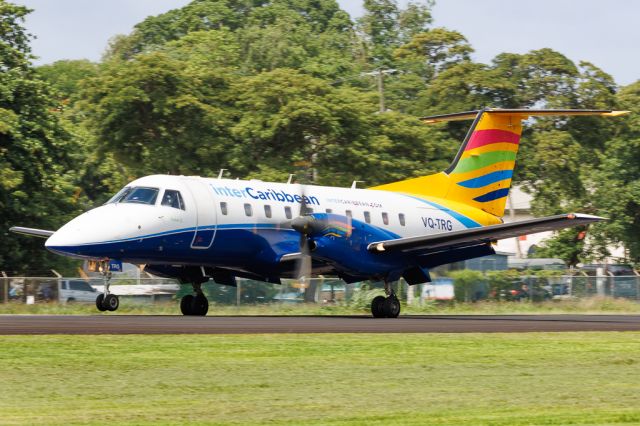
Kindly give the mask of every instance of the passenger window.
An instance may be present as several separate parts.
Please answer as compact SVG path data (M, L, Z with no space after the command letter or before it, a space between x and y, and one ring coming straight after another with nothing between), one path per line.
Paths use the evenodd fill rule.
M159 191L158 188L138 187L134 188L123 197L120 202L125 203L134 203L151 205L155 205L157 197Z
M387 213L386 212L382 212L382 218L384 225L388 225L389 223L389 218Z
M220 206L221 212L223 215L227 215L228 213L228 211L227 202L220 202Z
M405 215L403 213L399 213L399 221L401 226L405 226Z
M252 216L253 212L252 211L252 205L247 203L245 203L244 206L244 208L246 216Z
M166 206L172 207L178 209L185 210L184 202L179 191L166 189L161 204L161 205Z
M271 206L269 205L265 205L264 208L265 215L267 218L271 218L272 217L272 213Z
M327 210L326 208L326 213L331 214L333 210L329 208Z
M351 220L352 216L352 211L350 210L346 210L345 212L346 216L350 218Z
M292 218L292 214L291 207L287 206L285 206L285 215L287 219L291 219Z
M301 215L311 214L315 212L314 211L313 208L307 207L303 208L305 209L301 209Z
M365 222L367 223L371 223L371 216L369 211L365 211L364 214Z

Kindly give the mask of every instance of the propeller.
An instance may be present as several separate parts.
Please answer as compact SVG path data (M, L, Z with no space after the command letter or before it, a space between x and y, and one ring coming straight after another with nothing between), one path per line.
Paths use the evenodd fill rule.
M297 265L296 276L301 282L306 284L306 280L311 278L312 272L312 263L311 250L309 236L312 230L310 225L313 218L312 216L308 216L307 204L305 190L305 186L301 184L301 198L299 216L293 219L291 226L293 229L300 233L299 248L301 255Z

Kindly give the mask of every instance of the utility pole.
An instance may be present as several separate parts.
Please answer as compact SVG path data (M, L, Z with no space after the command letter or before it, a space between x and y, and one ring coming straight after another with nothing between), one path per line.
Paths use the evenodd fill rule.
M385 112L384 93L383 72L381 68L380 70L379 68L377 77L378 83L379 98L380 110L381 113Z
M384 90L384 76L387 75L396 73L399 71L396 69L384 69L380 68L375 71L366 73L362 73L359 75L366 76L372 76L376 77L377 82L377 86L379 94L379 112L382 113L386 111L385 103Z

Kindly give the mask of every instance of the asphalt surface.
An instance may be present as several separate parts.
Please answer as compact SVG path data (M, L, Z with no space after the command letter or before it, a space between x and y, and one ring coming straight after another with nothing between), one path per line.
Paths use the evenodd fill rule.
M482 332L552 332L575 331L640 331L640 315L456 315L402 316L396 319L375 319L368 316L213 316L203 317L120 315L107 315L82 316L16 315L0 315L0 335L33 334L226 334L285 333L459 333Z

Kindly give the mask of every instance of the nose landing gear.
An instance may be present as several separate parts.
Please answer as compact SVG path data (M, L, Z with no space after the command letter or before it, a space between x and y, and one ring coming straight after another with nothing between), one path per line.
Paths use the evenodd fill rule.
M385 292L386 296L378 296L373 299L371 305L371 311L374 318L397 318L400 313L401 307L400 303L391 286L386 280L385 282Z
M119 299L117 295L111 294L109 290L110 284L110 280L112 276L111 272L109 269L109 265L107 261L102 261L104 262L100 262L100 266L99 270L103 276L104 292L96 297L96 306L98 310L102 312L107 311L116 311L119 306Z
M188 316L206 316L209 306L208 300L202 291L200 282L192 284L195 295L187 295L182 298L180 304L180 308L183 315Z

